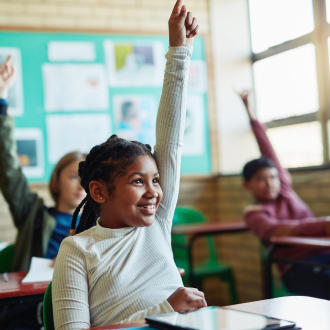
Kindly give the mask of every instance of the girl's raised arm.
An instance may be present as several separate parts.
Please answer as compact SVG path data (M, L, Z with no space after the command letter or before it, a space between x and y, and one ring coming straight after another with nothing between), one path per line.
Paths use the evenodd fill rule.
M187 9L183 4L183 0L178 0L175 5L171 16L169 20L169 37L170 45L169 50L166 56L167 62L165 72L162 94L157 117L156 128L156 135L155 156L157 160L160 174L160 183L163 190L163 198L158 208L156 215L160 220L172 220L178 196L180 176L180 169L185 121L188 78L188 72L192 50L194 36L198 34L199 28L197 23L197 19L193 17L191 13L187 13Z

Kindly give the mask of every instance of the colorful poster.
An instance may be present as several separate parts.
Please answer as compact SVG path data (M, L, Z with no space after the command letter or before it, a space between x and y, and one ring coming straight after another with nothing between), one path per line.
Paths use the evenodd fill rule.
M109 95L106 80L105 69L102 64L43 64L42 68L44 87L44 106L46 111L82 111L105 110L109 109Z
M165 63L164 58L164 48L162 42L152 42L146 43L140 42L128 43L117 43L108 40L104 42L105 59L107 67L109 86L120 86L124 87L129 86L144 86L157 87L162 86L163 80Z
M148 95L124 95L114 97L114 108L116 127L116 134L120 137L124 138L128 140L133 140L150 144L152 148L155 144L155 131L157 111L157 105L156 98Z
M76 150L84 152L89 152L91 148L98 144L105 142L111 135L111 127L110 116L106 114L54 114L46 117L48 152L48 159L50 163L54 164L63 156L67 153Z
M184 136L183 143L183 149L182 154L185 156L202 156L205 152L205 128L204 117L205 113L204 100L203 96L199 95L188 95L187 104L187 111L186 116Z
M50 41L47 46L48 50L48 57L49 61L95 61L96 59L95 44L92 42L67 41Z
M21 54L20 49L16 48L6 47L0 47L0 63L3 63L7 59L9 55L13 55L12 60L16 70L16 79L12 87L10 88L8 96L8 113L13 116L22 116L24 112L23 88L22 71L22 67Z
M24 175L29 178L38 178L43 177L44 173L44 166L43 145L42 130L35 128L16 128L14 132L14 136L16 141L17 147L17 154L21 165L23 170Z

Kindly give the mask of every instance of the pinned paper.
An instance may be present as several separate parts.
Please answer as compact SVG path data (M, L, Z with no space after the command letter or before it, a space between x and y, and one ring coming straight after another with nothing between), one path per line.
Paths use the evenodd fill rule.
M32 259L29 271L25 278L22 281L22 283L44 282L48 282L52 281L52 280L54 269L55 268L51 267L53 260L49 259L36 257L32 257Z

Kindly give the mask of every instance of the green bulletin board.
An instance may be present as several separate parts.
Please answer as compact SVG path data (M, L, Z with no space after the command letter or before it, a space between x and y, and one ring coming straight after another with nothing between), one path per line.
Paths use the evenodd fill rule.
M23 106L24 110L22 114L15 117L15 126L17 130L30 128L41 131L42 147L41 159L43 170L39 175L28 175L30 182L48 182L55 161L50 161L49 152L49 132L47 132L47 117L57 115L69 116L74 115L96 115L107 114L110 118L110 134L117 134L118 123L114 111L114 103L116 97L131 95L140 96L151 96L155 101L157 110L162 90L161 86L152 87L148 86L116 86L107 84L108 102L108 108L100 110L77 110L60 110L46 111L44 99L45 95L45 81L42 68L46 63L63 64L102 64L106 68L106 58L104 46L104 41L110 41L114 44L137 44L150 44L157 42L163 46L163 58L168 49L168 37L162 36L126 35L61 33L16 32L0 32L0 52L7 47L20 49L21 61ZM196 126L192 125L191 137L198 136L196 148L200 151L183 154L181 169L181 174L209 174L211 170L209 131L208 123L207 80L205 75L204 87L193 86L188 88L188 98L198 96L200 101L199 108L200 115L197 119ZM50 41L83 42L91 42L94 46L96 57L90 62L65 60L65 62L49 61L48 46ZM204 41L202 37L197 37L195 41L192 63L205 63L205 54ZM190 73L198 78L195 83L199 84L198 70ZM191 118L187 118L187 125L191 124ZM206 76L206 68L204 71Z

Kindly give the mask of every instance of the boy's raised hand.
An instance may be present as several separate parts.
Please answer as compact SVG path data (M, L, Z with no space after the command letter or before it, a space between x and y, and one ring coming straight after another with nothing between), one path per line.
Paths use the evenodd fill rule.
M183 0L177 0L169 20L169 38L170 46L174 47L177 46L193 46L194 38L199 32L199 26L196 18L193 17L192 13L188 12L185 5L183 5Z
M6 61L1 64L0 65L0 98L2 98L6 99L8 96L8 92L9 90L12 86L15 80L16 74L15 68L12 62L11 63L12 58L11 54L6 60Z

